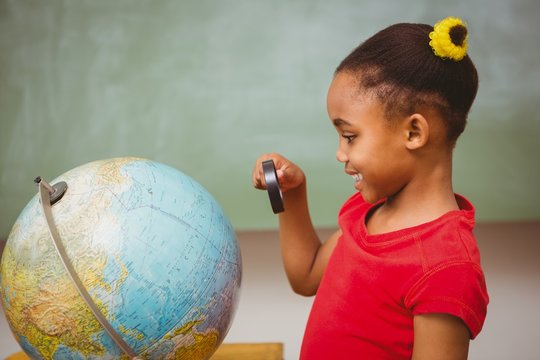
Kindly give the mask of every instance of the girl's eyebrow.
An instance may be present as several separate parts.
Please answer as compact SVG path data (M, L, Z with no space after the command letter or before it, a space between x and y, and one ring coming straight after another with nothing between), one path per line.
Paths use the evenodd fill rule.
M332 120L335 127L340 127L346 125L350 125L348 126L352 125L347 121L343 119L339 118Z

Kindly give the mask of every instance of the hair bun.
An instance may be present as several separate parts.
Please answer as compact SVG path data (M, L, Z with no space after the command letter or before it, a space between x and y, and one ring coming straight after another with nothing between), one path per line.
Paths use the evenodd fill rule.
M451 59L455 61L460 61L466 56L467 50L467 28L465 23L461 19L453 17L448 17L435 24L434 29L429 35L430 40L429 44L434 51L435 55L443 59Z

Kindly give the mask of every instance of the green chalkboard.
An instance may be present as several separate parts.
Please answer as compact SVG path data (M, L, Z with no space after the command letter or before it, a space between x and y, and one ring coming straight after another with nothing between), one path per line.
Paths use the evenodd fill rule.
M470 117L469 126L457 145L454 171L456 190L473 199L481 221L540 218L540 161L540 116L538 111L540 75L539 21L540 3L536 0L391 1L243 0L174 0L154 1L144 0L60 1L0 0L0 237L6 237L19 212L37 191L32 181L37 174L49 180L74 167L93 160L127 155L145 157L177 167L197 180L217 198L237 229L273 228L277 223L264 192L252 190L250 176L255 158L263 152L281 152L303 166L307 174L313 219L316 226L334 226L339 205L353 192L352 182L335 159L337 137L326 115L325 98L335 65L359 42L385 26L397 22L434 22L448 15L464 17L470 28L470 53L479 70L482 84Z

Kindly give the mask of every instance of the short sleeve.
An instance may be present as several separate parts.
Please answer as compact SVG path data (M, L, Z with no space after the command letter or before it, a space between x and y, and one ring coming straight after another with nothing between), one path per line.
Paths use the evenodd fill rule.
M443 313L452 315L462 319L469 329L471 334L471 339L475 338L482 328L486 316L489 299L486 287L485 278L479 266L471 262L448 264L434 269L421 278L410 290L405 299L405 305L415 315L434 313Z

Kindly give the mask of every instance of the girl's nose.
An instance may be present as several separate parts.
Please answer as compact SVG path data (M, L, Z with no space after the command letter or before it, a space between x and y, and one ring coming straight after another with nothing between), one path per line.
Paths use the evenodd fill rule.
M338 147L336 154L336 157L337 161L344 163L346 163L348 159L347 155L341 149L341 147Z

